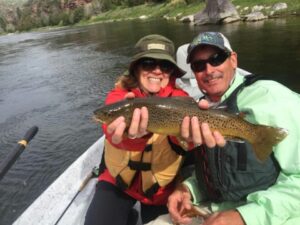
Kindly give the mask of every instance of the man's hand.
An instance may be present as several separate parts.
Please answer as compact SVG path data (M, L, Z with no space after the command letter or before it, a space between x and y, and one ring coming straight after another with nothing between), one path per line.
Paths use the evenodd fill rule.
M234 210L230 210L228 211L218 212L213 214L206 219L205 220L203 224L204 225L245 225L245 224L241 216L238 211Z
M169 212L173 222L177 224L186 224L190 223L192 219L186 216L182 216L183 211L188 210L190 210L192 206L191 201L191 195L188 189L188 188L183 185L178 186L175 191L169 196L168 200L168 204L167 204Z
M147 134L147 131L146 131L148 123L148 111L146 107L142 107L141 109L138 108L134 110L133 116L132 119L130 126L128 130L128 137L132 139L139 138ZM112 135L112 142L115 144L119 144L123 139L124 133L126 129L126 127L125 118L121 116L116 119L107 126L107 132ZM124 96L126 97L124 98L135 98L134 93L130 92Z
M226 142L223 136L217 131L211 131L209 125L206 123L201 123L200 125L198 118L196 117L185 117L183 120L181 127L181 134L184 139L188 142L193 142L195 146L198 146L202 144L206 144L209 148L212 148L216 146L224 147L226 143ZM208 101L202 99L199 103L199 107L202 109L208 109L209 105Z

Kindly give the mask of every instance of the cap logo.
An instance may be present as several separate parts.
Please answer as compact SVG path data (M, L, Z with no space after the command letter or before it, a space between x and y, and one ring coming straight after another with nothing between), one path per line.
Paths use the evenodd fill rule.
M201 33L195 38L193 40L190 44L188 48L187 64L188 63L190 63L191 59L192 51L198 46L203 45L207 45L214 46L226 52L232 52L232 50L229 42L225 36L221 33L217 32L205 32Z
M155 49L162 50L166 50L166 46L163 44L156 43L152 43L147 45L147 50Z
M203 44L207 43L208 44L220 45L224 45L222 37L218 34L216 33L212 33L208 32L203 34L202 34L196 38L195 38L191 44L192 45L196 46L196 45L200 44L204 43Z
M202 41L204 41L208 42L213 41L214 38L212 36L208 35L203 35L202 37Z

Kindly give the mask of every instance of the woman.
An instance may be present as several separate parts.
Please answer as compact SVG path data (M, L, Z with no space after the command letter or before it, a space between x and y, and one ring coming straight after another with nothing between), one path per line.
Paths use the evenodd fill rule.
M141 206L141 215L143 223L147 223L162 214L167 213L167 199L174 189L174 180L182 161L182 152L184 152L175 137L168 137L161 135L146 132L146 126L141 115L146 111L143 108L135 110L133 120L138 119L138 123L132 122L127 135L125 133L125 125L124 118L120 117L107 126L103 124L103 130L106 136L104 153L105 165L104 171L100 174L96 192L87 213L86 218L85 225L124 225L137 223L130 221L130 215L135 202L140 200ZM114 88L108 95L104 104L110 104L131 97L145 98L151 96L167 97L176 96L187 96L187 93L182 90L175 87L175 80L185 74L176 64L174 59L175 49L173 42L166 38L160 35L148 35L139 40L135 46L136 53L132 58L127 74L122 75L118 80Z

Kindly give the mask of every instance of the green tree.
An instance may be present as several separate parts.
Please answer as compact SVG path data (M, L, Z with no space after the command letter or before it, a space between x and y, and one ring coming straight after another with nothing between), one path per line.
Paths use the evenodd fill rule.
M84 18L84 9L83 7L79 7L75 9L74 12L74 19L73 23L77 23Z
M0 29L1 27L4 31L6 27L6 20L2 17L0 15Z

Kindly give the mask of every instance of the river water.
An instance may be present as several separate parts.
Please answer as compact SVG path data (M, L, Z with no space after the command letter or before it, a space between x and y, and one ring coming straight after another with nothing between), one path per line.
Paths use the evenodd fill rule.
M293 18L271 20L253 23L237 23L220 26L213 25L197 27L163 20L155 21L132 21L92 25L88 26L8 35L0 37L0 164L4 158L16 145L16 141L20 139L28 129L34 125L39 126L39 132L15 164L0 182L0 225L9 225L78 157L94 142L102 135L100 127L91 120L93 110L101 105L106 94L113 86L115 79L126 67L133 52L133 45L140 37L152 33L158 33L166 36L173 40L177 46L188 42L201 31L221 31L231 40L232 46L238 53L240 67L254 73L265 75L269 78L279 81L296 91L300 93L300 18Z

